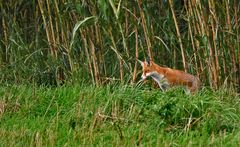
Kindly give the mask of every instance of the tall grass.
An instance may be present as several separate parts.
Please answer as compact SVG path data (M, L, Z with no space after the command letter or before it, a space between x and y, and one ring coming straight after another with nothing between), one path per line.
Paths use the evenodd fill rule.
M218 88L223 85L227 86L231 86L237 89L240 81L239 74L240 51L239 48L239 11L240 2L236 0L232 1L225 0L221 1L197 1L193 0L185 1L144 1L140 0L136 1L108 0L89 1L83 0L77 1L55 0L43 0L28 1L24 0L20 1L9 0L7 1L0 1L1 15L0 31L1 49L0 54L1 76L1 82L19 82L28 81L43 84L61 84L64 80L73 81L72 75L78 75L78 78L89 80L98 85L104 83L114 80L127 81L126 77L131 76L132 82L136 81L138 75L136 58L144 59L148 56L161 65L167 66L184 70L199 76L202 81L213 88ZM88 18L95 18L88 21Z
M118 146L147 145L153 146L172 145L186 146L187 145L195 145L200 146L211 145L215 146L224 145L239 146L240 107L239 98L234 94L223 90L215 92L205 89L194 96L190 96L183 94L183 89L174 89L161 94L158 90L151 90L142 86L132 87L124 85L114 84L106 86L94 86L83 84L81 85L65 86L54 88L44 86L40 87L31 85L23 85L5 86L0 88L0 141L3 146L66 146L93 145L105 146L110 144Z

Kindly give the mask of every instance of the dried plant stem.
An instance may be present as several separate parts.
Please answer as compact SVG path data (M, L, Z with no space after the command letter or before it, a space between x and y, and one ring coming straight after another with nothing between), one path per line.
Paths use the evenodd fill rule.
M239 9L238 0L234 0L234 12L235 26L237 27L236 32L236 41L238 42L240 42L239 31L239 13L238 15L239 11L238 13ZM238 51L237 53L238 55L237 54L238 59L236 65L237 69L236 74L237 79L236 80L236 85L238 85L237 90L239 93L240 91L240 75L239 77L240 73L240 44L238 43L236 46L236 47Z
M215 52L216 50L216 48L214 44L215 40L215 35L216 37L214 22L213 17L215 17L216 16L209 15L209 17L208 18L205 18L202 8L203 7L199 7L201 8L201 13L203 18L204 16L204 26L205 32L207 36L209 41L208 40L209 57L209 63L211 67L210 71L208 72L212 72L212 77L213 77L212 81L214 88L217 88L218 84L218 71L216 66L217 62L214 62L218 59L215 59L217 53ZM208 1L208 5L209 5L210 12L212 12L214 11L214 7L212 6L211 1ZM211 24L211 28L207 26L207 22L206 21L207 19L210 20ZM212 35L210 34L212 31Z
M230 5L229 1L225 0L226 12L226 26L229 32L230 33L226 36L229 36L229 37L226 38L227 47L228 47L230 51L232 64L233 70L232 81L236 81L236 74L235 74L237 71L236 57L234 45L233 47L232 42L232 37L230 37L230 36L233 32L232 31L232 26L230 13L229 6ZM236 21L238 21L237 19Z
M174 10L173 4L172 0L169 0L169 3L171 10L174 22L176 30L179 43L181 50L181 51L183 66L186 73L188 69L185 57L185 55L182 41L181 36L178 25Z
M197 47L196 49L195 45L192 29L191 23L189 20L188 25L190 38L193 50L194 50L194 59L195 67L197 70L196 69L197 73L198 78L200 75L200 73L198 69L199 69L197 57Z
M57 57L57 48L56 44L55 35L53 27L53 23L51 13L50 5L49 0L46 0L47 6L48 15L50 28L48 29L50 29L50 33L49 33L51 40L52 48L53 52L52 50L54 57Z
M132 82L133 84L136 80L137 74L137 67L138 61L137 60L139 57L139 53L138 49L139 51L138 46L138 32L137 27L137 23L136 21L134 26L135 36L135 56L136 60L135 58L134 68ZM136 16L136 9L134 9L134 13Z
M145 38L147 46L148 54L149 57L152 61L153 59L153 57L151 49L151 44L147 28L145 17L144 12L142 8L142 0L138 0L138 5L140 13L142 26L143 28Z
M90 73L91 75L92 83L95 83L94 72L93 71L90 55L88 49L88 45L87 40L85 34L81 29L80 31L82 40L83 40L85 52L86 54L88 64Z
M8 45L8 33L6 32L8 32L6 23L5 18L6 17L2 16L2 28L3 26L2 30L3 28L4 42L3 41L4 46L2 56L2 60L4 64L7 64L9 61Z
M52 44L51 36L49 28L47 24L46 18L43 7L43 2L40 0L38 0L38 3L40 10L43 21L44 26L48 42L50 49L51 54L54 55L55 55L55 52L53 47Z
M90 41L91 55L93 64L94 72L95 82L97 86L100 84L100 76L98 67L97 60L95 52L95 47L92 41L90 39L89 43Z

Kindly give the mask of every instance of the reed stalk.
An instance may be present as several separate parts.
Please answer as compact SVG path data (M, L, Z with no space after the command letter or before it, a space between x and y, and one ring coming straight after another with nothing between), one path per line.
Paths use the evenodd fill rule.
M56 55L55 50L52 44L52 39L51 34L49 28L47 24L48 24L47 22L45 13L43 7L44 3L43 5L43 1L39 0L38 0L38 4L40 9L41 15L43 21L46 34L48 42L48 46L49 44L51 54L54 56Z
M174 10L173 1L171 0L169 0L170 10L171 8L172 16L174 21L175 27L177 34L178 41L180 46L181 51L182 59L184 70L186 73L188 69L188 67L186 60L185 55L185 54L182 41L181 36L178 25L176 17Z
M7 27L8 29L6 22L4 14L5 15L4 9L2 9L2 27L3 37L3 41L2 56L2 60L3 64L8 64L9 62L9 54L8 49L9 51L8 46L8 36L10 36L6 33L8 32Z
M231 1L227 0L219 1L211 0L207 1L193 0L185 0L180 2L176 0L160 1L146 1L140 0L134 1L112 0L87 1L45 0L30 1L24 0L19 1L10 0L6 1L0 1L1 14L0 31L0 64L1 81L12 82L35 82L39 84L46 83L52 84L51 79L75 81L72 79L78 79L78 74L82 75L82 80L86 80L99 85L107 82L101 79L110 79L119 78L123 82L129 82L133 83L138 80L140 69L139 65L135 59L140 58L142 61L146 55L162 66L166 66L187 71L199 77L204 85L210 86L211 88L216 89L222 86L237 88L240 82L240 61L239 12L240 2L236 0Z
M136 80L137 76L137 67L138 63L137 59L139 59L139 53L138 40L138 36L137 23L136 19L134 19L135 21L134 29L135 35L135 59L134 68L132 82L133 84ZM134 14L136 17L136 8L134 8Z
M91 60L92 61L90 57L90 55L88 49L88 44L86 35L85 31L80 30L81 37L83 41L84 45L85 52L88 65L90 74L91 76L92 82L94 85L95 81L94 72L93 71L92 64Z
M141 22L144 34L144 35L146 42L147 46L148 56L150 59L151 60L153 61L154 60L153 55L151 48L152 45L151 44L148 32L148 30L145 18L144 12L142 8L142 0L138 0L138 7L140 12Z

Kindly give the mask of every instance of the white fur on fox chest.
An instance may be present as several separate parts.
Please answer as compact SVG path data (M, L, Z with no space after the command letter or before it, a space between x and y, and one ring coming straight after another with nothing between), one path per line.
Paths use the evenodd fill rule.
M146 73L146 75L142 75L142 79L145 79L150 76L151 77L157 82L160 88L164 91L169 87L169 83L166 78L165 79L163 74L160 74L156 72L149 72L151 73Z

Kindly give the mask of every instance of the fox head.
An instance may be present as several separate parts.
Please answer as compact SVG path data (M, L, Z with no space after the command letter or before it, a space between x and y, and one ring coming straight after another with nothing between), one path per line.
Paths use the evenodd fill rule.
M142 67L142 72L143 72L141 77L143 81L144 80L148 77L153 75L151 74L154 74L155 70L153 64L154 64L151 60L147 60L143 61L138 60L139 64L140 63Z

